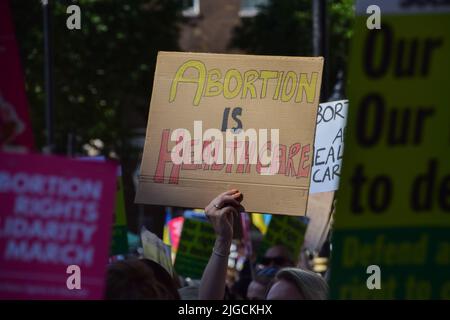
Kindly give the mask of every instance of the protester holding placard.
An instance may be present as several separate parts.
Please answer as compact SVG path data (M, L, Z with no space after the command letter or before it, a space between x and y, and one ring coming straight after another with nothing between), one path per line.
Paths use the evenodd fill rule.
M214 299L219 300L224 298L225 292L225 279L229 250L233 236L233 219L237 218L240 211L244 210L241 204L243 198L243 194L237 190L230 190L218 196L207 206L205 211L216 232L216 239L212 254L203 275L200 287L199 294L199 299ZM277 274L275 282L267 294L267 299L295 299L308 300L327 299L328 287L324 279L320 276L312 272L303 270L296 268L285 268L280 270Z
M217 236L211 257L202 277L199 295L200 299L223 299L225 292L225 279L229 252L233 235L233 220L239 218L239 213L243 208L240 203L244 196L237 190L231 190L221 194L212 201L205 209L206 214L214 228Z

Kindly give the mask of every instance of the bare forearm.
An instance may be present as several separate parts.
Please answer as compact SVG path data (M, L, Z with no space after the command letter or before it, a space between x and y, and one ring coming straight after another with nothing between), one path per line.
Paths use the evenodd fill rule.
M213 199L205 209L206 215L213 226L217 237L215 242L214 249L207 265L203 273L199 290L199 298L203 299L220 300L224 299L226 278L229 252L233 235L233 225L234 219L240 219L238 210L245 210L240 203L244 196L238 190L234 189L225 192Z
M203 273L199 290L199 299L206 300L221 300L224 298L225 290L225 286L228 262L228 257L231 244L231 240L217 238L215 242L214 249L207 265Z

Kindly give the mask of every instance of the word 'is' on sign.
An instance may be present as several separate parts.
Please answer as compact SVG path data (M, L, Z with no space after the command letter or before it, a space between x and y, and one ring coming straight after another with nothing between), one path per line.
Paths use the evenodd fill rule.
M249 211L299 215L304 215L309 190L313 153L314 136L322 75L323 57L314 58L161 52L158 57L139 184L136 197L138 203L191 207L204 207L218 194L232 188L238 189L246 195L244 205Z

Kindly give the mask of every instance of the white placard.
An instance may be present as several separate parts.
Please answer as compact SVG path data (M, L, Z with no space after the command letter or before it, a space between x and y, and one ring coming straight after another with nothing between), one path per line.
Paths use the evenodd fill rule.
M341 100L337 101L329 102L319 104L314 150L313 166L311 176L311 182L310 193L315 193L333 191L337 190L339 185L339 177L341 169L344 144L344 136L347 116L348 100Z

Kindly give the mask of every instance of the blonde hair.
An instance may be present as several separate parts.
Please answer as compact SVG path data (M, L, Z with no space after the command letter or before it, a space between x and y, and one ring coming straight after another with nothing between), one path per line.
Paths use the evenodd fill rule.
M284 268L277 273L276 277L277 281L282 279L288 281L296 286L296 287L305 300L326 300L328 295L328 286L325 280L319 275L313 272L296 268Z

